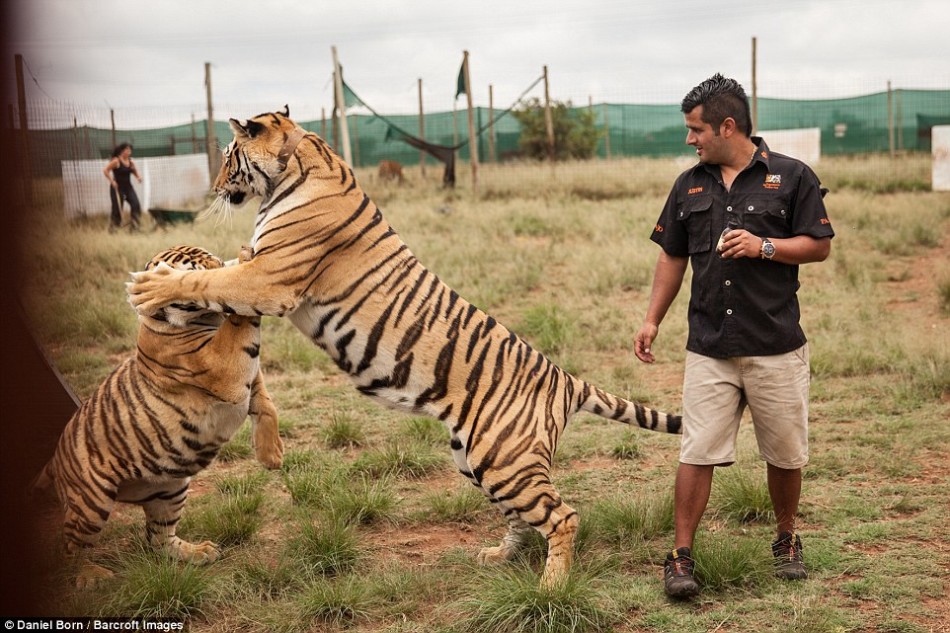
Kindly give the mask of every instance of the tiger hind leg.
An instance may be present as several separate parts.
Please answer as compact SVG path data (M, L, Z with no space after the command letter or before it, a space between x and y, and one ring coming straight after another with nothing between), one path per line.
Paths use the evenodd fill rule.
M512 499L502 502L506 509L506 516L517 515L517 521L509 520L509 532L498 547L483 549L478 561L489 562L511 558L523 540L525 530L521 526L531 526L546 538L548 551L540 583L542 587L550 588L562 581L567 575L572 565L574 544L579 524L579 518L575 510L565 503L548 478L538 476L533 483L519 487L522 491Z
M262 373L258 372L253 384L249 412L252 423L252 439L257 460L268 469L277 469L281 467L284 447L278 432L278 418L276 409L270 396L265 387Z
M579 525L579 516L572 508L561 501L559 506L545 524L548 549L544 571L541 578L541 585L545 587L551 587L565 579L571 567L573 561L574 545Z
M137 503L142 506L146 516L146 538L152 546L163 551L170 557L200 565L213 562L220 557L220 550L216 544L207 540L200 543L191 543L182 539L176 535L176 529L184 507L188 491L188 480L184 480L184 487L154 493L148 498Z
M89 589L95 586L101 581L114 575L111 570L87 561L89 554L97 542L100 534L114 506L114 498L102 493L103 489L115 495L114 491L104 484L98 487L91 487L82 498L83 502L78 505L75 498L67 503L64 516L64 529L65 549L67 556L77 564L79 568L75 582L75 588L82 590ZM71 497L66 492L66 498Z

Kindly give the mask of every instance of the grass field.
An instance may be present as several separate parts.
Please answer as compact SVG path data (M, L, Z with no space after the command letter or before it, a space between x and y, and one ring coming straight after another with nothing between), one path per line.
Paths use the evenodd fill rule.
M705 591L691 603L670 602L662 592L661 562L672 540L672 490L679 440L582 415L569 427L556 457L555 484L583 519L575 568L568 582L549 593L536 588L545 545L538 538L513 565L480 569L474 559L481 546L494 545L505 531L502 518L452 469L445 432L437 423L385 410L357 394L333 364L286 322L265 318L262 360L287 450L281 471L266 471L254 462L246 427L195 481L179 535L223 544L223 559L205 568L167 561L144 548L142 511L124 506L112 517L94 554L97 561L118 572L114 579L87 593L70 589L72 569L60 570L47 599L51 612L67 615L163 616L184 619L193 631L565 632L730 631L919 633L948 630L950 575L950 271L950 195L929 192L928 158L900 157L872 175L863 160L824 159L816 171L832 192L825 198L836 233L830 260L802 268L803 325L812 343L811 462L805 472L800 528L811 578L793 585L770 577L771 518L764 473L748 423L740 429L740 462L718 472L695 552ZM460 190L448 193L410 171L408 185L382 185L368 170L360 180L417 256L449 284L571 371L615 393L673 411L679 410L687 292L681 292L659 333L656 365L641 365L632 354L632 340L646 308L657 247L647 239L673 179L684 166L673 161L631 160L572 165L483 167L477 196L459 171ZM104 217L66 225L57 211L55 181L39 197L46 202L23 245L32 275L22 280L25 308L54 363L81 398L134 349L135 319L123 285L155 252L174 244L197 244L230 258L250 236L254 201L220 224L208 221L139 234L107 234Z

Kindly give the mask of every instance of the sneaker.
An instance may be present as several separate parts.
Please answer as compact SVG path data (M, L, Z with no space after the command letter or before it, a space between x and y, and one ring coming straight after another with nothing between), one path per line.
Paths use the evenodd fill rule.
M771 544L772 550L775 561L775 572L777 577L788 580L802 580L808 578L803 562L801 541L798 535L792 532L783 532L776 541Z
M675 598L687 598L697 595L700 590L699 584L694 578L694 570L695 564L688 546L672 550L667 556L664 565L664 587L667 594Z

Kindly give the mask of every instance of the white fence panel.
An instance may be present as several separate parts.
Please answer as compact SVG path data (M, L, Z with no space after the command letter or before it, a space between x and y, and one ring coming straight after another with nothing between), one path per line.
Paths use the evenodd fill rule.
M800 160L812 167L819 162L821 155L821 128L803 128L801 129L757 131L756 134L765 140L771 151L783 154Z
M950 125L942 125L932 127L932 189L935 191L950 191Z
M144 182L140 183L132 176L132 183L141 203L143 214L152 208L178 209L203 207L203 201L210 188L206 154L188 155L133 159ZM109 215L111 208L109 185L102 173L107 161L99 160L70 160L61 162L64 192L65 213L67 218L94 215Z

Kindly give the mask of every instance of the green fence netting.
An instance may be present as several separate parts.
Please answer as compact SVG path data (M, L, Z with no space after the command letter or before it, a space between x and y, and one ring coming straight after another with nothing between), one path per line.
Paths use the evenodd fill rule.
M876 153L893 150L930 152L930 129L935 125L950 124L950 90L901 89L848 98L823 100L758 99L758 130L820 128L823 155ZM72 127L33 130L35 120L43 128L43 103L30 105L29 154L34 176L59 176L62 159L107 159L116 140L132 142L137 157L206 153L207 143L206 121L199 121L155 129L112 129L80 124L77 117ZM596 150L599 157L690 155L691 151L685 144L685 130L678 104L600 104L590 105L603 136ZM419 115L373 115L352 108L347 117L354 166L374 166L382 160L395 160L407 164L418 164L421 151L400 140L401 134L392 134L393 125L413 135L419 135ZM518 158L520 126L514 116L480 107L474 109L475 129L480 131L477 146L481 162ZM438 145L453 146L466 143L457 150L460 161L469 159L467 111L463 108L456 111L431 113L424 115L424 140ZM308 118L298 122L306 129L322 135L338 148L340 136L329 118ZM215 121L215 141L219 146L230 142L231 133L226 120ZM24 142L23 134L12 134L16 152ZM494 157L490 156L489 134L494 138ZM497 117L492 126L487 126L491 116Z

